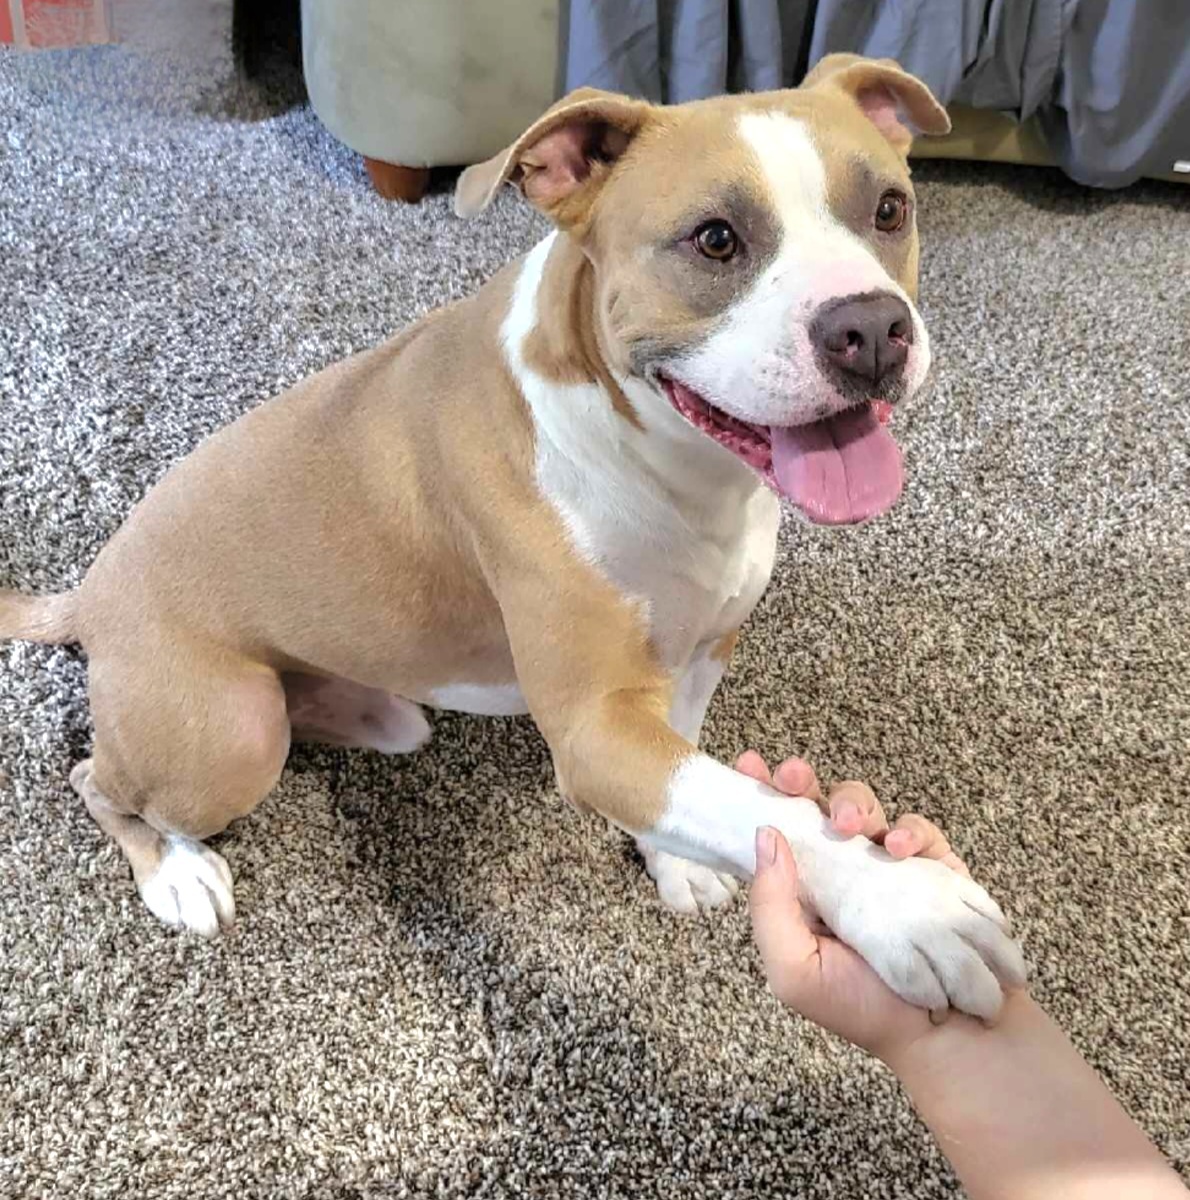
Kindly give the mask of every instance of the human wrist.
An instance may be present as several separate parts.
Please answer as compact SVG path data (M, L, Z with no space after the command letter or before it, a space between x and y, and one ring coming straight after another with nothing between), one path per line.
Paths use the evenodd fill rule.
M934 1024L928 1013L923 1012L921 1020L885 1045L876 1046L873 1051L910 1091L929 1085L939 1079L951 1079L988 1051L990 1041L1003 1037L1005 1032L1015 1033L1044 1017L1025 989L1014 989L1006 993L1002 1011L995 1025L990 1026L975 1018L952 1010L940 1024Z

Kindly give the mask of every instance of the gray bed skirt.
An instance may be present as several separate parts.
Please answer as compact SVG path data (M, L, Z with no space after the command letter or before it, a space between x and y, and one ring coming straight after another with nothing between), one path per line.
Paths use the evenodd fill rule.
M928 83L939 99L1039 120L1058 163L1076 180L1101 187L1121 187L1144 175L1169 173L1177 160L1190 160L1190 3L1179 0L841 0L565 0L564 80L567 88L588 84L670 103L726 92L794 86L817 60L830 52L849 51L893 59Z

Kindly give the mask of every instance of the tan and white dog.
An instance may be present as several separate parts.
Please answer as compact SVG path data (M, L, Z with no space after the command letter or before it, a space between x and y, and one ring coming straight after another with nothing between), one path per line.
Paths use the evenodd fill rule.
M914 1003L992 1016L1024 967L998 907L977 884L930 860L895 861L864 838L839 839L813 802L786 798L697 751L701 721L739 631L771 577L781 494L813 522L858 523L889 508L902 489L901 455L885 424L894 406L916 392L930 364L926 332L915 306L918 247L903 114L928 133L949 123L927 88L891 63L832 56L799 89L664 107L586 89L567 96L497 158L463 173L457 192L459 214L476 214L511 180L558 230L469 299L433 313L384 345L334 365L214 435L164 477L109 541L76 591L46 598L0 593L0 636L81 643L88 656L95 750L70 776L96 822L123 848L145 903L164 922L212 935L234 918L231 872L203 841L252 810L277 782L294 737L410 753L430 737L422 706L486 714L531 713L548 742L563 795L634 835L665 901L679 909L720 904L753 869L756 828L777 826L793 845L807 897L831 930L860 951L891 987Z

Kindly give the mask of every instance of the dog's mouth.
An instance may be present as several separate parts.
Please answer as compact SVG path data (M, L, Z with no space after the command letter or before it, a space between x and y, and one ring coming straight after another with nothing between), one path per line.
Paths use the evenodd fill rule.
M811 522L831 525L860 523L890 510L904 488L901 451L887 428L893 407L886 399L868 400L821 419L797 425L772 427L744 422L713 406L686 385L663 375L659 379L672 405L689 423L754 469L769 486L792 502Z

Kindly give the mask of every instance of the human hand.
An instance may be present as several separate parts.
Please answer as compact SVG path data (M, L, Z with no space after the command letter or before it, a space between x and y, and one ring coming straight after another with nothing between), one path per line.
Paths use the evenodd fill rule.
M760 829L757 834L757 867L749 898L755 937L773 994L795 1011L885 1059L930 1029L931 1014L898 998L854 950L816 926L801 905L795 860L784 837L774 829ZM863 835L882 845L891 857L902 859L917 856L933 859L964 875L970 874L938 827L917 814L906 814L890 827L877 798L868 786L854 781L839 784L824 798L811 766L799 758L785 761L771 775L761 756L749 750L737 760L736 769L783 792L815 799L829 816L836 831L846 836Z
M877 797L867 784L852 780L834 784L825 798L813 768L806 760L794 757L785 760L771 773L764 759L755 751L749 750L740 755L735 764L737 770L788 795L808 798L817 802L837 832L846 836L863 836L880 845L894 858L925 857L935 859L964 876L970 877L969 870L952 848L942 831L934 824L918 814L903 814L891 827Z

